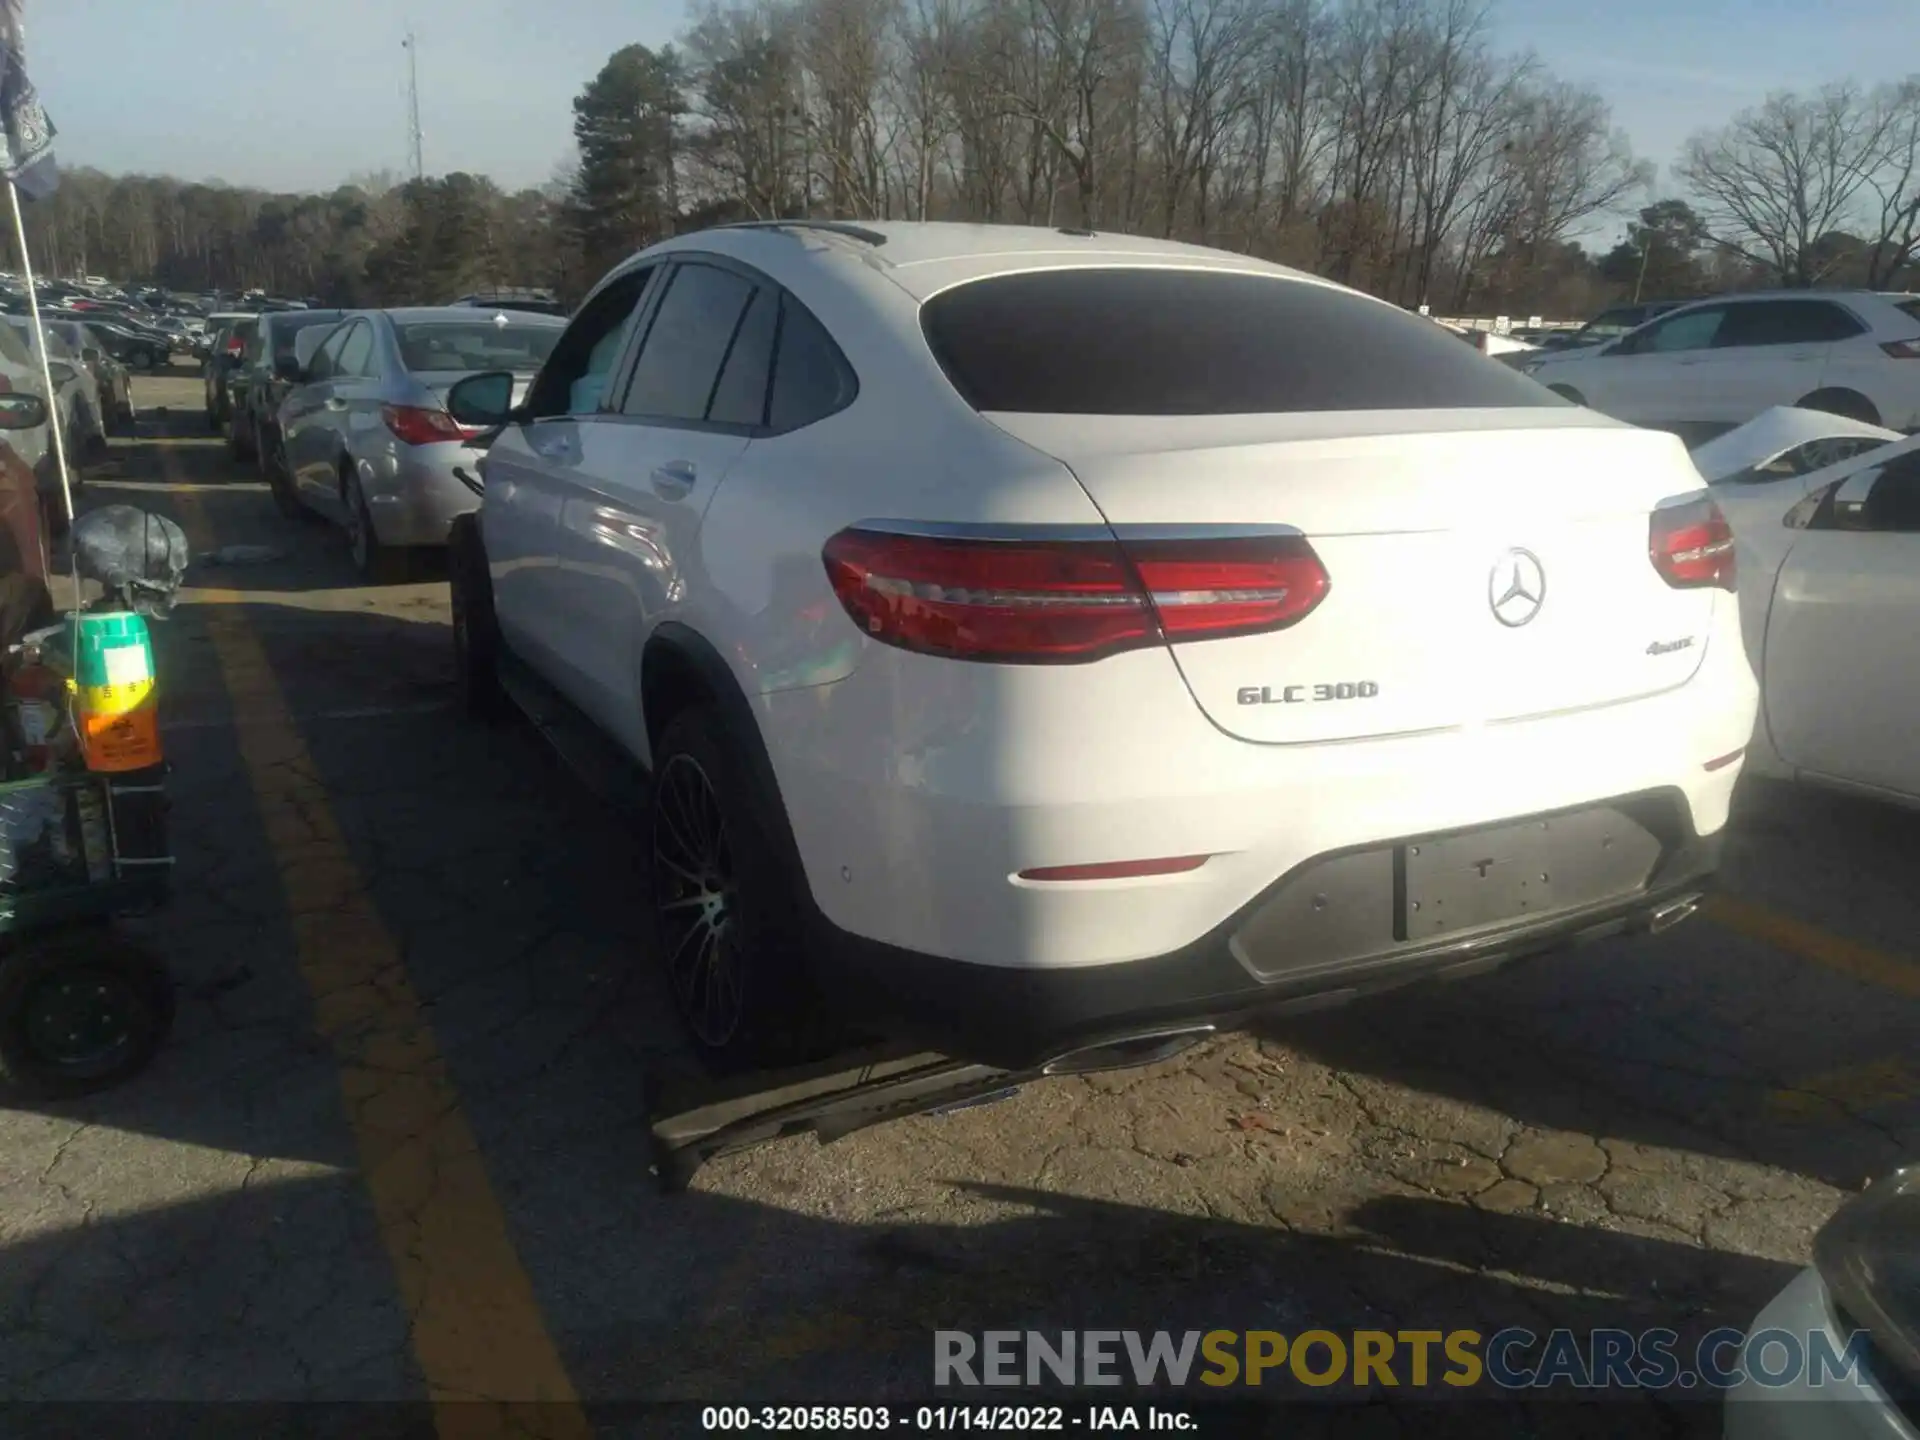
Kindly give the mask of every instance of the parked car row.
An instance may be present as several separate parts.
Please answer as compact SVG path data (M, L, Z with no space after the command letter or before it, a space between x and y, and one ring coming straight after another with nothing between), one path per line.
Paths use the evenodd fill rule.
M1859 290L1810 292L1802 290L1724 296L1676 306L1610 341L1563 350L1544 350L1521 359L1519 368L1570 400L1634 424L1669 429L1695 445L1727 431L1776 405L1801 406L1903 431L1920 428L1920 296Z
M356 566L369 581L392 581L407 574L414 551L445 547L452 520L477 504L474 475L478 454L469 443L475 432L456 423L446 409L446 392L458 381L477 372L507 371L522 389L546 360L566 321L541 312L456 306L350 311L307 310L220 317L216 353L206 368L205 397L209 426L224 432L235 461L253 460L284 514L329 519L345 531Z

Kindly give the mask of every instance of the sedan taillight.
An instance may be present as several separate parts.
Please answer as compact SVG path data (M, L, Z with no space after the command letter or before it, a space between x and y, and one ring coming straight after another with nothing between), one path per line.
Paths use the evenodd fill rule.
M1654 567L1673 588L1715 587L1733 592L1736 582L1735 543L1731 529L1715 501L1705 497L1655 510L1650 517L1649 554Z
M411 445L425 445L450 442L464 442L474 437L478 431L460 425L450 414L443 410L415 406L385 405L381 411L383 423L402 442Z
M1043 535L1005 539L916 535L856 527L835 534L822 552L829 579L842 605L865 634L900 648L959 659L1003 663L1086 663L1130 648L1277 631L1300 621L1318 605L1329 589L1328 573L1304 536L1252 535L1197 539L1061 540Z

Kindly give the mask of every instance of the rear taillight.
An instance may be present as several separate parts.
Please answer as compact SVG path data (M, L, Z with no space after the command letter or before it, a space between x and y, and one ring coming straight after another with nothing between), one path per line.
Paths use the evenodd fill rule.
M875 639L909 650L968 660L1007 663L1081 663L1142 646L1270 632L1295 624L1315 608L1329 589L1329 575L1304 537L1279 534L1203 538L1051 539L1042 534L1010 539L911 535L857 527L835 534L823 550L824 565L839 600L861 630Z
M381 407L382 420L390 431L405 444L424 445L450 442L463 442L474 437L479 431L461 426L447 411L421 407L389 405Z
M1653 565L1670 586L1677 588L1714 587L1732 591L1736 582L1734 535L1716 503L1708 497L1656 509L1650 517L1649 552Z
M226 343L226 352L229 356L238 357L244 350L244 341L239 337L232 337Z
M1887 356L1897 359L1920 359L1920 338L1882 343L1881 348Z

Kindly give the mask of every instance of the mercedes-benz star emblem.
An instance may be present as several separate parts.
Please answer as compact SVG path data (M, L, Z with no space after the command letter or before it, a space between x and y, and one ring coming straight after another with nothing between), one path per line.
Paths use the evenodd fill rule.
M1495 563L1490 574L1488 594L1490 607L1496 619L1503 625L1514 628L1526 625L1536 617L1543 605L1546 592L1544 570L1537 556L1525 549L1515 548L1510 550Z

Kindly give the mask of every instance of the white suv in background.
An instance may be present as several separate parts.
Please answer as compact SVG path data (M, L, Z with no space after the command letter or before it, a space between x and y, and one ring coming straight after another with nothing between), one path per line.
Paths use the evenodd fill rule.
M1684 917L1709 883L1757 702L1739 635L1729 533L1680 443L1573 407L1425 320L1331 283L1243 256L1139 237L995 226L789 222L681 235L631 258L589 295L520 406L504 373L463 380L448 401L462 424L493 424L479 514L455 526L451 575L461 684L478 711L506 691L557 737L577 717L651 773L651 905L679 1007L712 1061L753 1064L790 1051L808 1006L884 1018L948 1053L1017 1069L1070 1069L1155 1053L1269 1005L1315 1003Z
M1567 398L1633 424L1672 430L1693 444L1714 437L1777 405L1800 406L1904 431L1920 429L1920 296L1859 291L1789 291L1719 297L1674 309L1609 344L1525 358L1519 368Z

